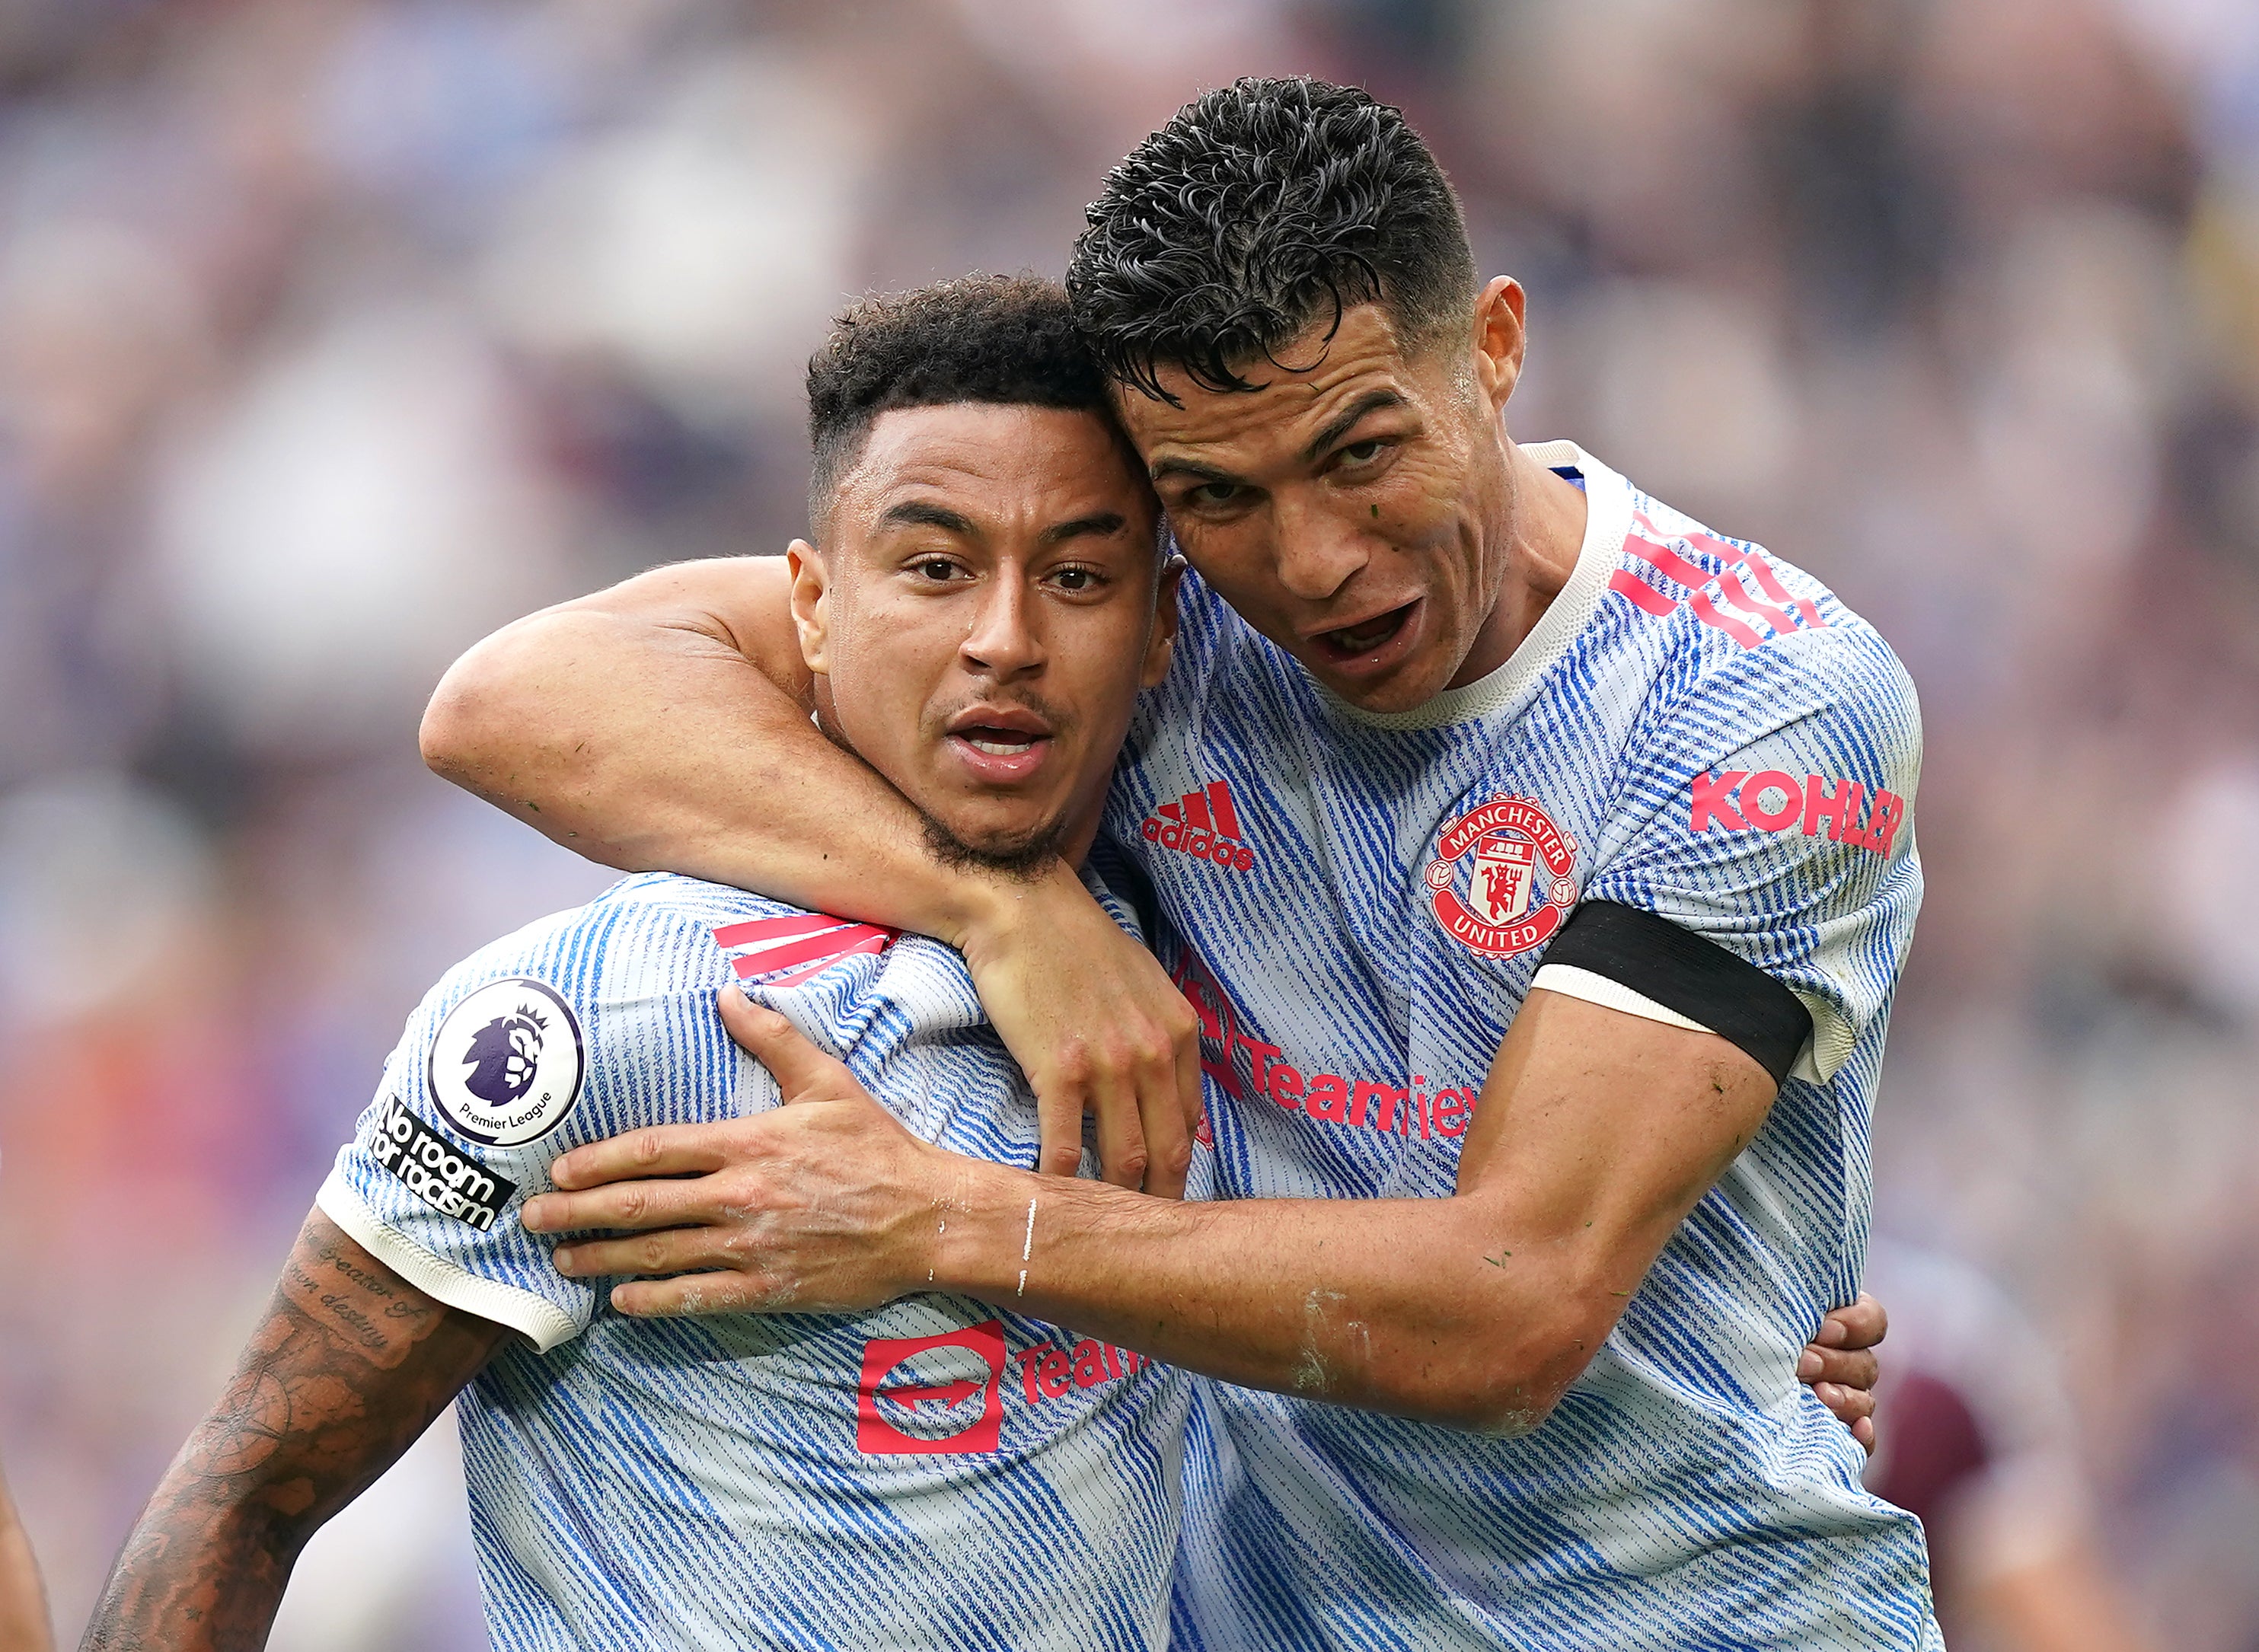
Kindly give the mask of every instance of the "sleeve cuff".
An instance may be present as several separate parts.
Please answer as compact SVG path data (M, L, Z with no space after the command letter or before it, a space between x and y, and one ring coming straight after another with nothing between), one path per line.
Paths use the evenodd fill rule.
M508 1326L528 1337L543 1354L578 1335L582 1328L556 1305L530 1292L473 1274L413 1242L378 1217L340 1171L333 1169L317 1195L316 1204L324 1214L406 1281L431 1298L480 1318Z

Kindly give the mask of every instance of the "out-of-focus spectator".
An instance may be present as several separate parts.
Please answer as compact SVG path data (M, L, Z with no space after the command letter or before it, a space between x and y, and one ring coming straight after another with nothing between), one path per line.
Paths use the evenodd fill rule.
M52 1652L52 1633L46 1596L33 1551L8 1491L4 1476L0 1476L0 1652Z
M421 772L413 721L438 666L499 620L664 559L781 547L804 526L800 361L844 296L980 267L1058 268L1103 169L1197 89L1251 71L1353 78L1407 107L1462 188L1482 261L1529 283L1536 350L1510 413L1518 436L1570 436L1690 510L1814 568L1899 647L1923 696L1930 742L1917 818L1929 880L1875 1129L1881 1209L1982 1264L2063 1347L2079 1477L2135 1618L2177 1652L2250 1652L2259 1619L2259 1388L2222 1378L2259 1359L2258 1057L2259 524L2259 12L2244 0L25 0L0 9L0 1244L20 1265L0 1296L0 1437L65 1630L75 1628L130 1518L221 1379L292 1230L421 988L470 945L592 892L604 877ZM430 1607L310 1557L296 1619L316 1644L350 1616L439 1651L480 1643L459 1535L386 1563L433 1578ZM420 1510L446 1472L440 1438L427 1478L388 1492ZM108 1288L125 1257L142 1285L131 1302Z
M1920 1516L1928 1535L1940 1622L1957 1652L2145 1652L2149 1643L2132 1625L2080 1457L2074 1411L2048 1356L2049 1341L1988 1278L1965 1264L1937 1252L1878 1240L1870 1251L1869 1285L1891 1307L1887 1368L1877 1392L1878 1447L1865 1473L1870 1490Z

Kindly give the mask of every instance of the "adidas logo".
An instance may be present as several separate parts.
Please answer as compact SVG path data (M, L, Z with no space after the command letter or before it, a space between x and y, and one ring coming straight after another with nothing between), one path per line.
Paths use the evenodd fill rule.
M716 943L729 955L737 976L777 988L800 984L849 957L882 952L896 937L896 931L816 914L776 915L721 927L713 931Z
M1228 781L1217 780L1201 789L1184 794L1179 801L1162 804L1141 823L1142 836L1147 840L1208 861L1228 871L1246 872L1254 865L1253 850L1242 837Z

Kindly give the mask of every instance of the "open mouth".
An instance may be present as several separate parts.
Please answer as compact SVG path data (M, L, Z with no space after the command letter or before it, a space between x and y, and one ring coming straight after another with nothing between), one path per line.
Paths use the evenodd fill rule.
M1008 786L1028 778L1042 765L1054 738L1044 718L1017 708L973 707L952 719L947 730L947 744L976 780L987 785Z
M1415 601L1350 625L1319 633L1313 638L1321 652L1336 663L1344 664L1381 653L1405 631L1417 604Z

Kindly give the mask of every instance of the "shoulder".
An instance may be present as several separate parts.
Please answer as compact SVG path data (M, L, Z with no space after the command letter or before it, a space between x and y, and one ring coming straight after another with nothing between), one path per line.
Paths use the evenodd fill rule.
M624 879L585 905L538 920L476 951L445 974L412 1014L398 1057L421 1081L401 1074L395 1082L428 1092L451 1126L470 1139L502 1149L548 1136L572 1111L586 1084L665 1089L702 1062L709 1068L727 1057L727 1036L712 1008L716 991L739 975L732 933L770 922L829 927L839 924L738 890L666 874L643 874Z
M644 873L624 879L583 906L545 916L482 947L447 972L426 1002L460 1000L486 983L514 975L538 979L583 1013L621 1000L674 991L710 990L714 982L729 975L730 947L719 932L763 920L808 918L802 910L740 890L666 873Z
M1919 751L1920 714L1914 687L1892 650L1876 630L1815 576L1753 541L1732 538L1634 490L1630 527L1608 581L1616 643L1646 657L1653 674L1650 714L1700 734L1706 744L1742 744L1804 723L1878 755L1912 755Z

